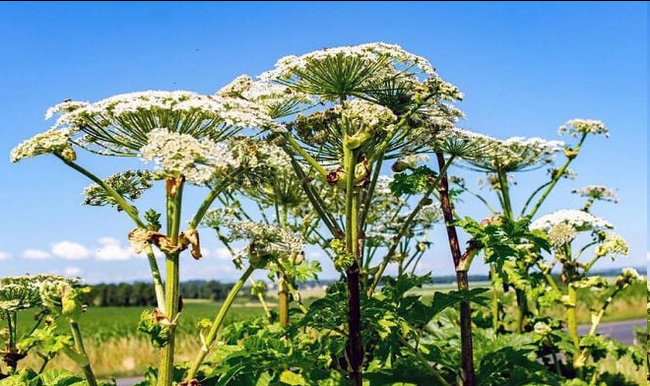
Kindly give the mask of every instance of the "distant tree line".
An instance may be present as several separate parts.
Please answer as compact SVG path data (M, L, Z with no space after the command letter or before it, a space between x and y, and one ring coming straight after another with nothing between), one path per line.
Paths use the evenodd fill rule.
M93 306L151 306L155 305L155 295L153 287L150 283L136 282L137 283L103 284L91 285L91 291L86 296L86 302ZM181 284L181 294L184 299L209 299L215 301L224 300L231 288L233 284L224 284L218 281L198 281L186 282Z

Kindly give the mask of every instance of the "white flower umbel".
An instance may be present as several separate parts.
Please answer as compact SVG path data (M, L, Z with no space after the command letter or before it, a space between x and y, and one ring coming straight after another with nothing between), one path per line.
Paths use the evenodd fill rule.
M147 141L147 134L156 128L165 127L170 131L189 135L197 139L207 138L217 141L244 128L266 128L278 126L267 114L261 106L241 98L233 98L216 95L203 95L186 91L144 91L117 95L94 103L76 102L65 102L50 109L47 115L60 114L54 128L66 128L75 134L80 133L79 137L74 138L78 144L96 151L112 155L134 155Z
M508 139L496 142L486 147L484 157L469 161L469 162L483 170L495 172L499 170L506 172L511 172L527 170L542 166L553 162L553 155L564 150L565 146L564 142L539 138L512 137Z
M241 75L230 83L219 90L216 95L227 97L233 97L242 98L248 101L264 106L270 117L279 118L294 114L305 109L313 103L312 98L308 95L278 83L262 80L254 81L249 75ZM280 126L274 128L277 130Z
M592 185L581 188L573 190L573 193L579 194L580 196L588 198L595 200L618 202L619 198L615 191L605 186L597 185Z
M187 134L181 134L162 128L157 128L148 133L148 144L141 148L140 155L144 160L154 161L167 176L173 177L184 176L187 181L199 185L207 183L216 173L222 172L228 168L237 167L237 162L226 145L221 143L216 143L208 139L199 140Z
M604 238L601 242L596 249L596 255L600 257L609 256L613 258L617 256L625 256L629 255L629 247L625 239L619 235L615 233L611 232L606 232Z
M248 240L249 244L245 251L249 258L254 256L259 257L273 257L278 258L295 256L301 252L304 247L304 240L301 235L293 232L284 227L249 221L227 221L225 225L230 229L230 233L228 237L231 240Z
M60 155L66 159L71 161L76 158L75 153L70 144L70 131L65 129L61 130L56 129L52 129L42 133L38 134L16 146L12 151L9 159L14 163L26 158L30 158L38 155L55 153Z
M601 135L607 137L609 136L609 132L607 128L603 122L597 120L581 119L574 119L565 123L565 125L561 126L558 131L560 135L567 134L573 137L578 137L584 134Z
M40 289L43 283L63 282L72 285L80 283L80 279L74 279L56 275L40 274L42 275L29 275L4 277L0 279L0 310L7 312L14 312L20 310L39 306L41 303Z
M294 73L304 71L311 64L331 58L350 58L367 62L375 62L384 58L389 58L395 64L405 68L413 68L422 74L435 75L435 70L431 65L428 60L408 52L396 45L378 42L351 46L347 46L331 48L315 51L299 56L286 56L280 59L276 63L276 68L260 75L260 79L265 80L274 80L290 78Z
M535 221L530 226L531 230L539 229L548 231L552 228L560 224L566 224L571 226L578 231L593 230L608 228L613 228L612 224L605 220L583 211L582 210L567 210L560 210L550 214L543 216Z

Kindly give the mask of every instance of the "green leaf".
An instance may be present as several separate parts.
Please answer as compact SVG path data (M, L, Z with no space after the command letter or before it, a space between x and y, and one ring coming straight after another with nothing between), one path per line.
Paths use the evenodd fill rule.
M288 370L285 370L280 376L280 382L289 385L296 386L300 386L307 385L307 383L305 379L304 379L302 375L295 373L292 372Z

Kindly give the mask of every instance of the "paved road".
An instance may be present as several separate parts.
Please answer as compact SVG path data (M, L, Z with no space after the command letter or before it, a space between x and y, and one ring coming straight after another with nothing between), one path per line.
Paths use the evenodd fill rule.
M626 344L633 344L635 337L635 327L646 327L646 319L636 319L638 320L633 320L601 324L598 329L598 333L617 340ZM143 379L141 378L129 378L127 379L119 379L117 382L118 386L131 386ZM583 326L579 326L579 334L586 334L591 326L585 325Z
M646 319L638 319L636 320L622 321L618 322L606 323L599 326L598 333L602 334L610 338L612 338L626 344L632 344L636 336L635 331L635 327L646 327L647 323ZM579 326L579 334L585 334L588 332L590 326Z

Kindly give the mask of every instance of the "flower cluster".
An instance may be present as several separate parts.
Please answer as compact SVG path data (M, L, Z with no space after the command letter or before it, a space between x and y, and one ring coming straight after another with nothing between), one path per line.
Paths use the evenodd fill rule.
M231 167L236 167L238 162L224 143L216 143L208 139L199 140L187 134L172 132L164 128L157 128L148 133L148 143L140 149L140 156L146 160L154 160L166 176L176 177L183 176L190 182L199 185L207 183L217 173Z
M128 170L124 172L117 173L103 180L106 185L112 188L121 196L130 200L135 200L139 198L144 191L152 187L152 182L153 176L149 171L133 170ZM115 206L118 204L113 197L107 193L105 189L98 184L92 184L84 189L84 199L83 204L93 206L103 206L108 205Z
M619 235L615 233L611 232L606 232L603 239L596 249L596 256L602 257L605 256L609 256L613 257L622 255L625 256L629 255L629 247L625 239L624 239Z
M275 69L264 73L260 75L260 79L265 80L274 80L290 78L294 73L304 71L306 67L315 62L326 60L330 58L350 58L370 63L377 62L388 58L394 65L406 68L417 68L422 73L429 75L435 75L435 70L427 60L419 56L410 53L395 45L378 42L351 46L347 46L332 48L328 48L308 53L301 56L286 56L280 59L276 62Z
M575 239L579 232L573 226L563 222L552 226L548 232L548 237L554 247L560 247L568 244Z
M229 240L247 240L249 243L239 256L244 257L248 257L251 262L259 263L259 259L272 258L284 258L294 256L300 253L304 246L304 240L300 235L280 226L270 225L249 221L228 221L224 224L230 229Z
M550 214L543 216L535 221L530 225L530 229L533 230L537 229L548 230L560 224L566 224L572 227L578 231L602 229L605 228L613 228L612 224L605 220L583 211L570 209L568 210L560 210Z
M47 117L59 114L54 127L69 129L71 133L80 132L84 134L77 142L81 145L90 149L98 148L102 153L114 155L132 155L147 143L147 133L160 127L167 127L170 131L189 135L199 139L207 138L219 140L231 133L248 127L265 128L277 126L260 105L241 98L203 95L186 91L144 91L117 95L94 103L76 102L67 101L48 110Z
M560 135L567 134L573 137L577 137L588 134L599 135L601 134L608 138L609 132L607 128L603 122L595 120L583 119L574 119L565 123L565 125L561 126L558 131Z
M346 121L349 126L355 130L352 131L363 130L373 132L381 129L388 130L391 125L398 119L391 110L383 106L358 99L349 101L345 101L343 104L335 106L334 112L341 115L342 120Z
M609 188L605 186L595 185L591 185L582 188L573 190L573 193L579 194L580 196L595 200L609 201L614 202L618 202L619 198L616 192Z
M55 275L41 274L43 275L34 275L14 276L4 277L0 279L0 310L11 313L20 310L38 306L42 304L40 290L43 283L50 283L57 282L72 284L78 283L80 279L73 279Z
M64 130L52 129L41 133L17 145L12 151L10 157L11 162L15 163L23 159L32 157L43 154L49 154L53 153L61 156L68 161L73 161L76 157L75 153L70 144L70 130Z
M85 309L82 303L83 292L87 292L89 289L88 287L80 288L78 279L71 279L63 277L55 277L41 282L39 288L39 292L43 305L53 313L59 315L63 315L75 322Z
M269 116L274 118L278 118L294 114L302 110L313 102L312 98L307 94L298 91L281 84L273 82L260 80L254 81L249 75L241 75L218 91L217 95L225 97L233 97L242 98L248 101L264 106ZM278 126L270 128L280 129L282 127Z

